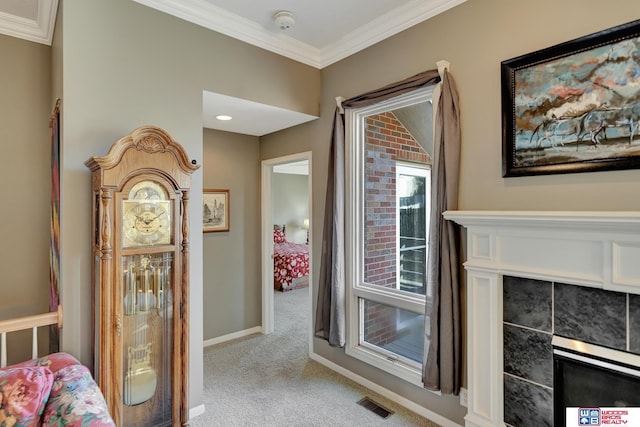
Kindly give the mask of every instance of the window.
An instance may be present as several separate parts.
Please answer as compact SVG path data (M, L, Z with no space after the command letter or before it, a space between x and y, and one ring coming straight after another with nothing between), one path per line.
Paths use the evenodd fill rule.
M431 181L432 124L431 91L428 87L376 105L354 110L346 110L346 212L348 308L349 325L346 350L348 354L418 385L422 384L421 375L425 334L425 308L431 305L426 283Z
M428 231L428 223L430 215L430 170L425 167L397 163L396 168L396 205L397 255L397 283L395 288L424 295L426 294L426 272Z

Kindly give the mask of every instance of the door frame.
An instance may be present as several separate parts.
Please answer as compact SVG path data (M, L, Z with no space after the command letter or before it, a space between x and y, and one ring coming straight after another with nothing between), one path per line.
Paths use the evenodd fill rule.
M312 250L313 234L312 229L314 223L313 219L312 170L312 152L308 151L265 160L261 163L261 227L262 232L261 245L262 275L262 334L271 334L274 330L274 298L273 293L274 289L273 278L273 226L272 203L272 178L274 166L294 162L307 160L309 165L308 174L308 205L310 226L309 231L309 297L307 308L312 314L313 277ZM312 330L312 316L310 316L309 327L309 351L311 354L313 333Z

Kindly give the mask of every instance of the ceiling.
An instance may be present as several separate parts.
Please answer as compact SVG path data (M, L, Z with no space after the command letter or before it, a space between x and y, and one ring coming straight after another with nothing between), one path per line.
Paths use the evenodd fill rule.
M327 66L462 3L467 0L236 0L131 0L141 4L319 69ZM255 102L203 92L203 127L257 136L261 136L315 119L315 117ZM52 39L58 0L0 0L0 33L50 45ZM285 10L294 14L294 23L289 29L281 30L273 19L274 13ZM234 116L233 120L221 122L213 117L222 113Z

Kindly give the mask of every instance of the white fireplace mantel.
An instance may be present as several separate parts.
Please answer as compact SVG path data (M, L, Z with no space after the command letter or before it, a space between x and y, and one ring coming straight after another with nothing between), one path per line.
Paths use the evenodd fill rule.
M465 421L466 427L504 426L503 356L502 314L503 310L502 277L508 275L599 288L614 291L640 294L640 212L591 212L531 211L446 211L444 217L465 227L467 245L465 266L467 287L467 369L468 411Z

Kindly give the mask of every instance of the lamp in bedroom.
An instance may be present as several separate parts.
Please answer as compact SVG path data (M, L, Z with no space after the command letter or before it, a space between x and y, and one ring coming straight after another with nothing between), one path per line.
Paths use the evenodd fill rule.
M303 220L302 228L306 230L306 243L308 246L309 240L309 219L307 218Z

